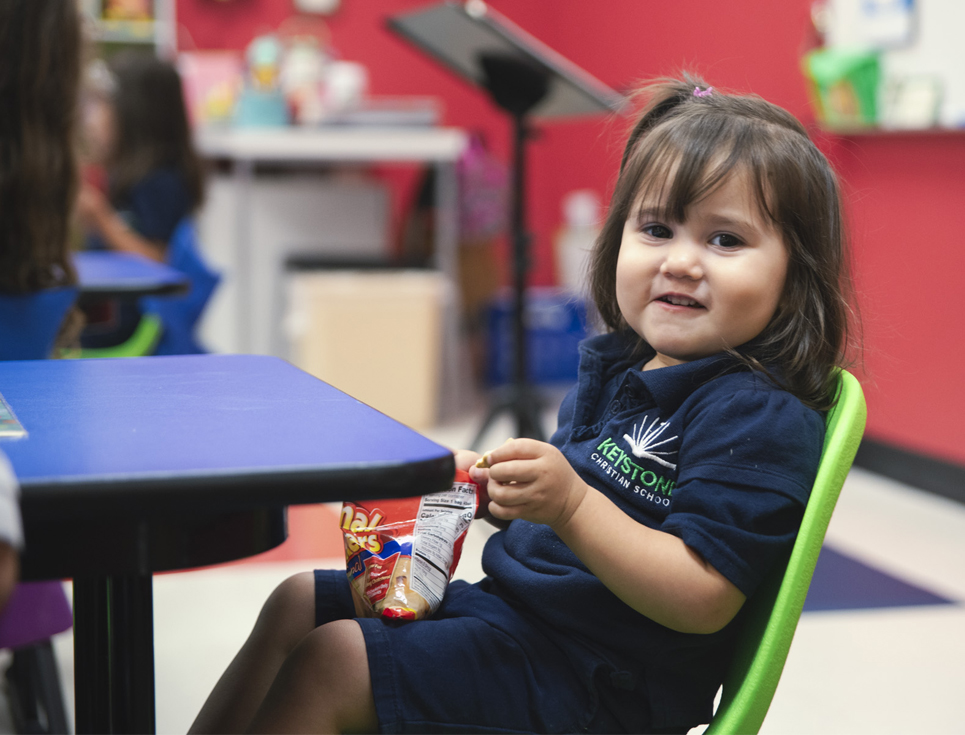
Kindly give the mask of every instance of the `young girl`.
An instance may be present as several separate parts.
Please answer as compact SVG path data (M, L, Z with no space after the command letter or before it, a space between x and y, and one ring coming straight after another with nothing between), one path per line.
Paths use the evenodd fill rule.
M198 208L203 200L203 166L193 146L179 74L172 65L148 53L122 52L112 59L109 72L98 89L92 91L85 106L85 140L91 161L104 167L108 181L107 196L90 184L83 186L78 204L79 215L92 232L92 247L113 249L136 253L164 262L168 242L179 222Z
M628 140L606 223L597 244L591 272L593 296L610 332L583 343L578 384L561 404L558 429L549 443L513 439L487 455L489 469L471 469L477 482L488 485L491 516L511 523L488 541L482 559L487 578L475 585L454 581L433 618L404 625L356 617L344 572L320 571L287 579L268 600L251 635L211 695L193 727L196 731L575 732L682 732L711 719L713 699L728 665L743 603L792 546L820 460L825 412L834 402L834 371L845 342L848 285L836 177L792 115L756 97L726 95L695 80L657 83ZM459 451L456 466L471 467L478 455Z
M107 182L107 195L89 182L82 186L77 207L78 216L88 232L87 249L109 249L138 254L162 262L168 261L168 244L178 225L200 207L204 194L203 165L193 146L179 72L170 64L149 53L125 51L112 58L109 67L93 67L103 72L89 84L84 107L84 136L89 162L105 170ZM119 299L112 303L88 306L91 323L83 336L82 346L94 348L107 347L126 341L137 328L143 312L134 300Z

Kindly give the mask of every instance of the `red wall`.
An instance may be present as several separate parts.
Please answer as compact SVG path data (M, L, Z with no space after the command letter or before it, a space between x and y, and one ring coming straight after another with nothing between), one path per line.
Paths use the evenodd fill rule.
M957 303L965 270L965 249L958 244L965 227L965 133L866 136L843 139L821 136L820 144L837 164L849 197L860 304L864 325L864 377L869 406L868 435L943 458L965 464L965 390L957 376L965 347ZM671 73L682 68L697 69L713 85L758 93L809 122L813 122L798 62L807 37L809 0L675 0L492 0L490 5L615 89L627 89L638 79ZM445 124L482 130L495 152L505 155L508 149L507 123L479 90L471 88L382 27L386 15L426 5L425 0L342 0L342 7L329 21L333 42L344 58L363 62L369 69L373 94L435 94L446 102ZM599 119L545 125L540 138L531 145L529 207L535 238L533 283L553 282L552 235L559 222L559 201L567 191L586 187L608 195L618 161L623 121ZM274 29L292 10L286 0L177 0L178 20L192 40L182 33L181 47L242 48L255 33Z

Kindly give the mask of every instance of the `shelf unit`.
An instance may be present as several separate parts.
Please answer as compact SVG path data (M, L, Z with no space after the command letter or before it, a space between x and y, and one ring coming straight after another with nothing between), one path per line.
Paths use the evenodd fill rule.
M152 0L153 19L132 20L110 19L102 17L105 0L78 0L81 11L92 29L93 40L100 46L122 47L129 46L152 46L156 53L163 58L173 59L177 50L176 0Z

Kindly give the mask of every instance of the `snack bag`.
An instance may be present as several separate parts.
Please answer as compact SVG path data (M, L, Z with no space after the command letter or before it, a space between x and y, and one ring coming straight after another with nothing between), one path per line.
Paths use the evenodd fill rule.
M423 618L438 608L460 557L465 534L480 505L479 489L466 472L457 470L454 484L448 490L419 497L344 503L341 514L341 526L344 538L348 577L355 596L366 616L413 620Z

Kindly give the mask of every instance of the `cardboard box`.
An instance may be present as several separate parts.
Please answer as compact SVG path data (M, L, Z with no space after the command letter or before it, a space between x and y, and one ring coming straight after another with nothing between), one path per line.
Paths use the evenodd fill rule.
M286 324L291 341L292 363L369 405L416 429L425 429L436 423L440 388L442 330L442 313L449 299L445 278L439 272L418 270L372 271L323 271L296 274L290 278L291 305Z

